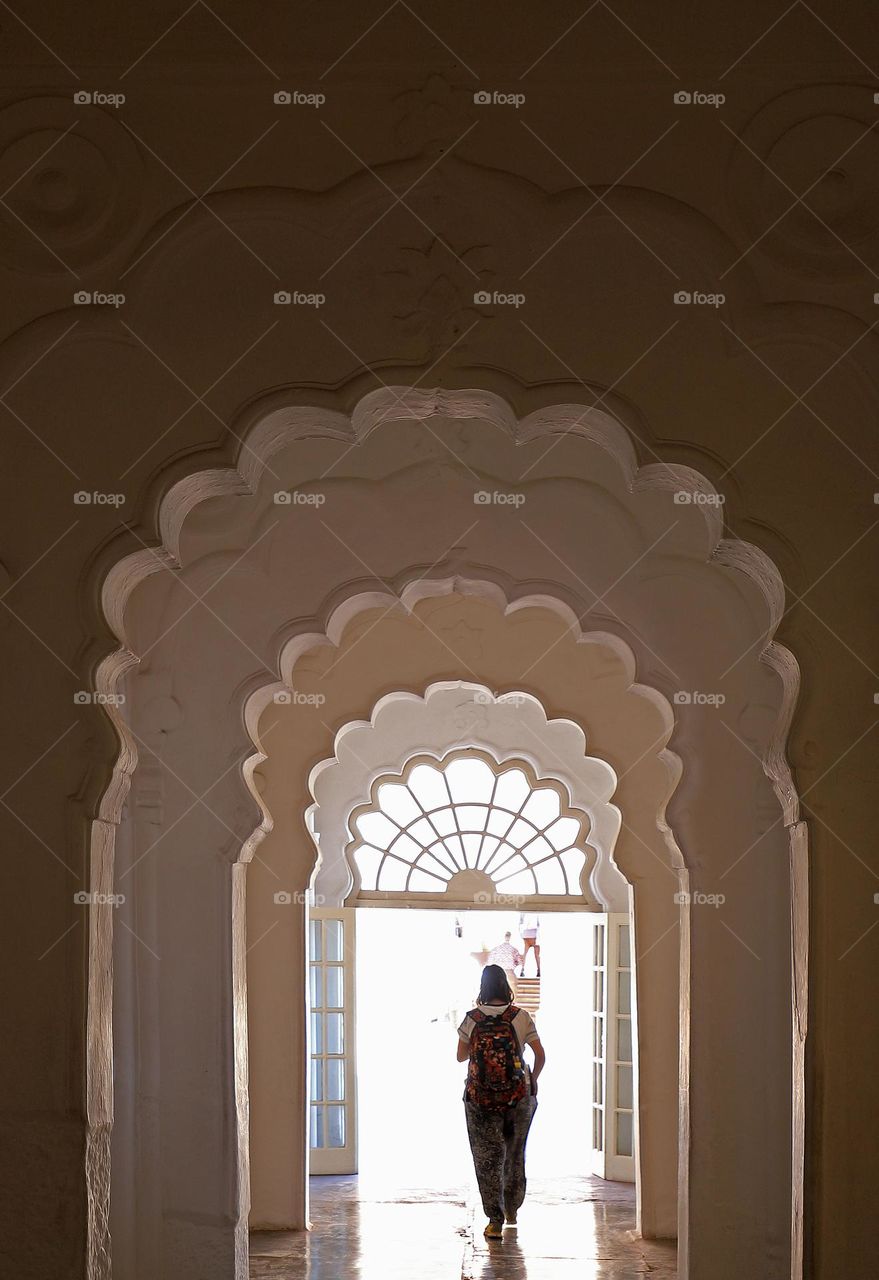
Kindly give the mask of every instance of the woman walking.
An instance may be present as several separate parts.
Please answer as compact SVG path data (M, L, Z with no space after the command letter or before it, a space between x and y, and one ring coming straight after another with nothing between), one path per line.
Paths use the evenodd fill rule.
M537 1103L537 1079L545 1064L545 1054L531 1015L516 1006L504 970L498 965L485 966L477 1002L458 1028L457 1060L469 1062L464 1098L467 1128L481 1200L488 1222L484 1233L487 1238L501 1238L504 1222L514 1225L526 1191L525 1146ZM534 1066L529 1070L522 1053L526 1044L534 1055Z

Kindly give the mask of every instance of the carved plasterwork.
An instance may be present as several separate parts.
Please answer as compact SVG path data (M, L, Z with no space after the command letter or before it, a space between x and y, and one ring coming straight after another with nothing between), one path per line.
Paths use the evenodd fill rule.
M89 267L105 258L132 229L140 215L144 171L140 153L130 133L103 110L82 108L72 121L71 95L64 97L33 97L6 106L0 113L0 176L6 208L0 210L0 255L8 267L31 274L62 277L73 290L77 284L70 271Z
M388 695L377 703L369 722L349 723L336 735L335 755L312 769L309 785L315 800L311 814L320 849L328 851L315 873L314 886L326 903L343 902L355 885L349 856L344 859L338 854L354 837L350 816L380 775L402 773L408 759L426 752L439 759L459 744L482 750L498 763L525 759L538 777L552 777L564 786L571 804L589 817L587 841L598 855L589 876L592 900L608 911L627 910L626 881L611 859L620 824L620 813L610 801L617 784L613 769L589 754L582 729L571 721L549 720L535 697L513 690L495 694L486 687L464 682L431 684L423 696L403 693Z
M772 98L749 120L742 134L743 146L733 152L729 175L731 204L740 211L749 237L760 237L758 249L796 276L862 277L865 251L869 258L876 247L879 204L875 175L879 159L879 142L874 131L875 109L871 91L858 84L824 84L797 87Z

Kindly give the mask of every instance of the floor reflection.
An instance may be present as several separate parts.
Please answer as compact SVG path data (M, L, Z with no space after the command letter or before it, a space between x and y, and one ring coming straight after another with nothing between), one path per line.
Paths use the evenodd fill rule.
M519 1227L507 1227L502 1241L487 1241L478 1250L474 1247L471 1266L462 1268L462 1274L469 1280L522 1280L528 1276L527 1262L524 1251L518 1239ZM545 1273L540 1259L541 1267L532 1269L532 1280L539 1280Z
M356 1177L317 1177L311 1179L312 1231L255 1233L251 1237L251 1280L412 1280L544 1280L642 1280L648 1273L652 1280L676 1280L675 1246L639 1240L635 1235L634 1188L591 1178L529 1179L528 1195L516 1228L506 1227L502 1241L486 1241L481 1234L485 1221L469 1186L439 1190L361 1189Z

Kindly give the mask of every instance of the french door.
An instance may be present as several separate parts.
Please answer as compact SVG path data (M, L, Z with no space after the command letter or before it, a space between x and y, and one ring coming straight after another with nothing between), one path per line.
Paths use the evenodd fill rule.
M355 952L355 909L311 908L309 915L309 1009L308 1044L309 1066L309 1153L311 1174L345 1174L357 1172L357 1157L354 964Z
M631 924L628 914L609 913L595 916L592 923L593 1032L592 1039L592 1173L608 1180L635 1182L634 1152L636 1116L633 1031L634 1027L633 1008L634 993Z

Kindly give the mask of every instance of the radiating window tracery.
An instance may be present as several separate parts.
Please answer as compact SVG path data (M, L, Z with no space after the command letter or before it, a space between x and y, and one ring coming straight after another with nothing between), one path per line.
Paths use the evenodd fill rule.
M581 895L580 877L585 861L582 822L564 809L558 789L549 783L533 782L521 765L493 766L483 759L469 753L442 763L418 762L402 780L380 782L373 805L353 818L357 841L353 852L362 891L444 893L454 874L469 869L486 873L500 893L515 895Z

